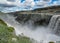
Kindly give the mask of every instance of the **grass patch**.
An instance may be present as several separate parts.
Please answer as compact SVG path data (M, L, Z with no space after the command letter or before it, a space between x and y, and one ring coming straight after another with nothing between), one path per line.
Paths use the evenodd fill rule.
M0 43L32 43L32 41L30 41L30 38L23 36L16 36L14 33L14 28L12 27L8 27L6 23L0 19Z

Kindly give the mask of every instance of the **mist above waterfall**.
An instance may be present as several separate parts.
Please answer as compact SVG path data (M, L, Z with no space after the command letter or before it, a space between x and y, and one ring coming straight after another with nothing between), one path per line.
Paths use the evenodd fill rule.
M35 17L36 20L32 19L31 21L31 19L29 20L23 25L16 20L16 16L15 18L14 16L7 14L3 15L0 15L0 18L7 23L8 26L11 26L15 28L15 31L16 35L20 35L18 34L22 35L23 34L25 36L27 36L36 40L40 42L43 41L43 43L46 43L50 41L60 41L60 36L55 35L57 34L52 34L51 30L48 28L47 29L48 25L47 27L43 26L33 26L33 21L32 20L36 21L37 19ZM40 18L39 17L39 19L40 19Z

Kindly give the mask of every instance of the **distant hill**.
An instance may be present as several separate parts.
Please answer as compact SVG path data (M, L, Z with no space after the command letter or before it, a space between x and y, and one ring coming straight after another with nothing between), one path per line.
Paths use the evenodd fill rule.
M38 8L33 10L25 11L21 11L11 12L7 14L30 14L34 13L32 14L44 13L60 13L60 6L58 5L56 6L51 6L42 8Z

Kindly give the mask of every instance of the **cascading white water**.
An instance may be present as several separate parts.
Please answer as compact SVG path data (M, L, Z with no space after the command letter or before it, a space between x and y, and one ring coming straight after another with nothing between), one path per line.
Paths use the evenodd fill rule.
M54 33L60 36L60 19L58 19L54 29Z
M53 17L52 17L50 22L49 27L53 32L53 33L58 34L60 35L60 33L57 31L60 31L59 28L60 30L59 26L60 28L59 22L60 24L60 15L53 15Z
M27 36L36 40L40 42L42 41L42 43L48 43L50 41L60 41L60 37L57 36L53 34L51 34L49 28L48 28L41 26L39 28L39 26L35 28L37 29L33 30L32 31L31 26L33 29L33 26L29 25L28 27L28 24L24 25L24 26L19 23L14 19L16 18L8 14L4 14L6 15L0 15L0 18L4 21L10 26L14 27L16 32L16 35L18 35L22 33L26 36ZM53 22L52 20L51 22ZM54 16L53 15L53 17L54 17ZM54 22L55 22L55 21L54 20ZM53 23L53 25L54 25L54 24ZM50 25L50 27L51 27L51 26Z
M53 16L50 21L49 26L48 26L52 31L54 33L57 31L59 26L58 25L60 21L59 22L60 16L60 15L53 15Z
M54 29L54 27L56 23L56 22L60 15L53 15L53 17L51 19L48 27L52 29Z

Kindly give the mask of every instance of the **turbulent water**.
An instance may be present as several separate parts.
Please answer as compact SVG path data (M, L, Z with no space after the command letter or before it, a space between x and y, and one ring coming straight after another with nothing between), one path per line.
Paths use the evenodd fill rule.
M23 32L23 35L30 37L30 38L33 38L34 40L37 40L40 43L41 41L42 43L46 43L50 41L54 41L55 42L55 41L60 41L60 37L55 34L52 34L51 30L50 30L50 28L48 28L48 26L47 27L44 27L44 26L36 26L35 28L30 21L29 25L28 24L23 25L19 23L15 20L16 17L12 16L8 14L5 14L5 15L0 15L0 19L1 19L4 21L8 24L8 26L11 26L15 28L15 31L17 36L18 35L21 34L22 35ZM57 23L54 21L56 19L54 18L54 20L52 21L52 18L49 25L51 25L53 21L53 28L55 23L56 23L56 25L60 23L58 22ZM56 29L57 29L57 26L56 26ZM59 20L60 21L60 19ZM55 17L55 16L54 16ZM50 26L51 27L51 26Z

